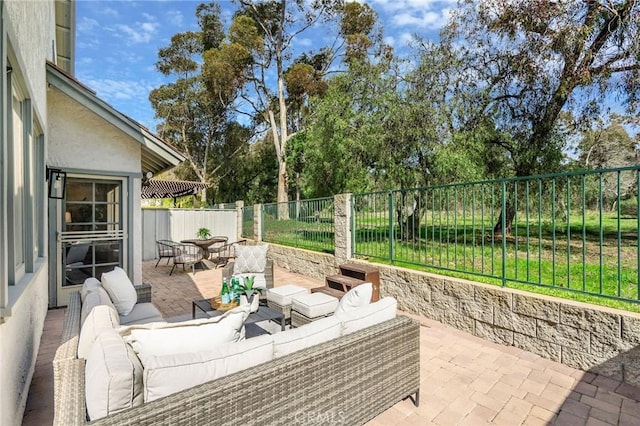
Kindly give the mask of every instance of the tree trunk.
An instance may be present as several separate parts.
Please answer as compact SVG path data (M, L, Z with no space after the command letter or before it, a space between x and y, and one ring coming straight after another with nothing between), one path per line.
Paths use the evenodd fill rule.
M284 220L289 219L288 198L288 179L285 161L279 161L278 184L277 203L278 201L278 220Z
M501 210L499 217L494 227L494 235L504 234L505 235L511 235L512 224L515 217L515 209L511 201L507 201L507 205L505 210ZM503 233L502 224L503 220L503 213L506 209L505 226L506 232Z

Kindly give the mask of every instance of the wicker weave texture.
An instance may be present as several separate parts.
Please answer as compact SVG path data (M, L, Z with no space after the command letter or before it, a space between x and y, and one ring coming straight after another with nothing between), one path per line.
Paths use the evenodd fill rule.
M291 315L291 304L285 305L284 306L277 303L273 301L267 300L267 306L272 309L276 310L284 315L285 319L290 319Z
M151 302L152 293L151 288L152 290L151 285L147 284L141 284L133 287L136 289L137 297L137 303L147 303Z
M362 424L389 408L402 399L419 391L420 369L419 324L413 320L402 316L377 325L242 371L90 423L97 425L222 425L227 424L258 425L326 424L331 423L354 425ZM67 425L86 424L84 396L84 361L67 359L55 363L55 425Z

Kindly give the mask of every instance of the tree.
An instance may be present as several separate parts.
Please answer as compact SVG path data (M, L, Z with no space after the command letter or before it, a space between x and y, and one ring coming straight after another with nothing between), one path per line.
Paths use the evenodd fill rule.
M350 42L338 43L354 31L370 28L367 24L358 24L355 20L368 18L366 11L373 12L366 5L348 6L346 10L366 12L345 14L344 3L340 0L327 0L308 2L301 0L288 1L282 0L255 1L249 0L236 0L240 7L235 15L226 42L205 57L205 66L209 80L214 85L220 86L220 82L240 89L245 103L253 112L254 123L270 133L278 164L278 181L277 200L282 203L288 200L289 178L287 164L289 139L295 132L303 130L303 109L309 96L321 93L324 89L322 78L342 47ZM343 27L335 32L336 42L330 47L320 49L320 53L300 56L297 60L292 60L295 39L306 31L322 23L327 28L346 17L352 23L347 29ZM279 213L284 217L288 211L285 206ZM361 34L361 38L366 39L367 34Z
M553 159L561 158L553 133L558 118L563 109L571 109L578 118L587 119L596 115L606 100L611 102L613 93L622 98L630 111L638 111L640 98L640 55L638 31L640 5L636 0L602 1L587 0L557 1L536 0L524 2L493 0L479 2L465 0L443 32L443 42L452 49L458 48L465 65L459 69L459 90L476 96L469 96L483 105L482 113L494 117L498 130L512 136L508 139L501 138L495 141L507 152L516 176L525 176L544 171L552 171ZM501 232L501 217L495 227L495 232ZM506 221L509 226L513 218L510 214Z
M201 59L207 50L218 47L222 41L224 36L222 24L220 20L220 7L216 4L200 4L196 10L200 31L180 33L173 36L169 46L159 50L156 68L165 76L172 77L173 81L154 89L150 94L150 101L156 112L156 117L162 120L158 130L159 134L169 141L185 155L188 168L181 167L179 173L185 176L195 175L196 179L204 183L215 183L215 176L227 162L226 160L236 154L240 149L232 131L235 127L229 124L229 111L228 106L237 93L234 87L226 86L215 88L216 97L212 95L211 87L206 85L200 67ZM236 145L232 153L222 147L229 142ZM207 203L207 190L202 190L202 202Z

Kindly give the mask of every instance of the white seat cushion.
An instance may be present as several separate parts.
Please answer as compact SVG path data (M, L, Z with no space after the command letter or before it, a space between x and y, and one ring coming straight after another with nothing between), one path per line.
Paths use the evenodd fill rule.
M156 306L151 303L146 302L135 304L131 312L125 316L120 316L120 325L141 324L152 322L163 322L164 320L163 316Z
M273 359L273 341L271 335L264 335L234 343L221 345L210 351L187 353L160 356L140 357L144 368L144 401L148 402L195 386L271 360Z
M370 303L373 289L372 287L372 283L364 283L354 287L350 290L341 298L338 306L334 314L343 313L352 309L368 305Z
M337 298L323 293L313 293L293 297L292 300L292 309L309 318L314 318L331 314L335 311L339 303Z
M234 262L234 268L233 273L234 275L248 273L263 273L266 267L268 246L267 244L260 244L251 246L239 245L235 248L236 258Z
M163 328L146 329L142 328L130 328L124 339L130 343L141 359L151 356L156 356L195 352L210 351L224 344L241 340L243 336L243 324L249 313L249 306L237 308L227 312L224 318L218 321L206 321L197 324L181 325L179 322Z
M88 355L98 335L106 329L113 329L119 326L119 319L114 310L107 305L97 305L89 313L81 328L79 337L77 353L78 358L86 358ZM90 294L87 298L88 300L94 295Z
M97 338L87 358L85 369L85 393L87 410L90 420L94 420L131 408L143 405L143 391L142 366L132 349L115 330L105 330Z
M342 323L336 318L332 316L303 325L298 328L288 330L284 332L273 335L274 347L274 357L277 358L299 350L337 338L342 335Z
M267 300L274 302L281 306L285 306L291 304L292 297L300 295L304 295L308 293L307 289L296 285L290 284L285 285L277 287L267 290Z
M334 316L342 322L343 330L343 334L347 334L388 320L396 317L397 305L396 299L389 297L384 297L378 301L365 306L337 314Z
M120 316L127 316L132 310L137 301L137 294L135 289L124 270L116 266L113 271L102 274L101 281L103 286L109 295Z

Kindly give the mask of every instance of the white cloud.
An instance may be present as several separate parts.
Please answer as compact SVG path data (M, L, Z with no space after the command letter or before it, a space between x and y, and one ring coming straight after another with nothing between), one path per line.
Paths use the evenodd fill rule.
M148 43L157 34L158 23L152 22L142 22L144 23L136 22L137 28L131 27L133 26L119 24L115 25L115 29L123 33L128 39L129 43L133 44L144 43Z
M178 27L182 27L184 24L184 18L183 14L179 11L171 10L166 13L168 21L173 25Z
M150 90L149 85L136 81L105 79L88 79L83 81L97 93L97 96L110 103L114 101L131 100L138 101L141 99L146 99Z
M146 20L151 21L157 21L157 18L155 16L145 12L143 12L142 15Z
M119 15L118 11L112 8L108 7L102 10L102 14L107 15L114 17L118 17Z
M439 13L427 11L420 13L402 13L395 15L392 19L393 23L398 26L412 26L420 28L435 29L442 27L446 23L446 19Z
M90 32L95 28L99 26L98 21L94 19L85 17L82 17L78 23L77 24L77 30L79 33L83 33Z
M384 43L392 47L394 47L396 42L395 38L392 36L385 36L383 40Z

